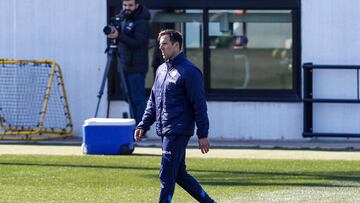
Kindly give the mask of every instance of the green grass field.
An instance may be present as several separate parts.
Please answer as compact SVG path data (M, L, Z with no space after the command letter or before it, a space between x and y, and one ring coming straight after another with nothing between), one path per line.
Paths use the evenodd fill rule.
M157 202L159 190L158 172L161 156L63 156L45 155L0 155L0 202ZM188 171L197 178L209 194L219 202L353 202L360 201L360 161L291 160L266 160L248 159L188 158L187 163ZM177 186L175 192L173 202L195 202L183 189Z

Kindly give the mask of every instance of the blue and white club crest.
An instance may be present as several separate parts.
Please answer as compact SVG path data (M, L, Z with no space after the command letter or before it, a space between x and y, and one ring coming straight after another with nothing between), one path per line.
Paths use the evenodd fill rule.
M175 77L178 73L178 71L174 68L175 69L171 70L170 75L171 77Z

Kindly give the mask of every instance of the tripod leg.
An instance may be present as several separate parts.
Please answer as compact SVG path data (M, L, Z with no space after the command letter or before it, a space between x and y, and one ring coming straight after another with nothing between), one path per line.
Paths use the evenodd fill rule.
M107 62L104 72L100 88L98 95L98 101L95 114L94 118L95 117L96 119L98 112L100 103L102 95L103 95L103 93L105 85L108 75L108 74L112 60L113 55L111 50L109 50L107 57Z

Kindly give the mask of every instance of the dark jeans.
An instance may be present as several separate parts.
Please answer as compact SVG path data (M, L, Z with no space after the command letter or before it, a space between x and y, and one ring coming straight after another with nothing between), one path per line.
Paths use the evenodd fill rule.
M179 185L185 190L194 198L199 202L204 203L210 203L214 202L202 188L200 184L189 174L186 169L185 158L186 147L189 141L189 137L183 136L163 136L162 139L162 158L160 171L160 175L161 191L159 199L159 203L170 203L173 196L174 191L176 182Z
M132 113L134 114L130 116L135 119L136 123L136 125L141 121L144 111L146 107L145 88L145 74L137 73L127 73L125 74L130 100L131 107L130 105L131 110L130 114Z

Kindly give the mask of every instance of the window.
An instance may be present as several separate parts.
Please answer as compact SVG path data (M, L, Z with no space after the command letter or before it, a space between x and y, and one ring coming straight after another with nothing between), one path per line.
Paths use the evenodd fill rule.
M209 33L210 43L209 47L211 80L210 85L211 89L231 89L235 90L248 89L292 89L292 57L291 46L292 42L291 11L287 10L283 11L279 10L268 10L264 11L254 10L234 9L236 10L209 10Z
M184 51L189 59L203 72L208 100L231 101L300 101L301 96L300 61L300 0L289 1L277 0L255 0L249 1L227 0L203 0L195 1L185 0L179 1L157 0L142 1L151 11L152 15L151 24L151 34L149 54L149 71L146 81L146 87L150 88L153 82L154 75L152 65L160 58L156 58L157 47L156 38L159 31L166 28L174 28L182 32L184 37ZM117 6L121 8L120 3L114 0L109 0L110 10L114 11Z

